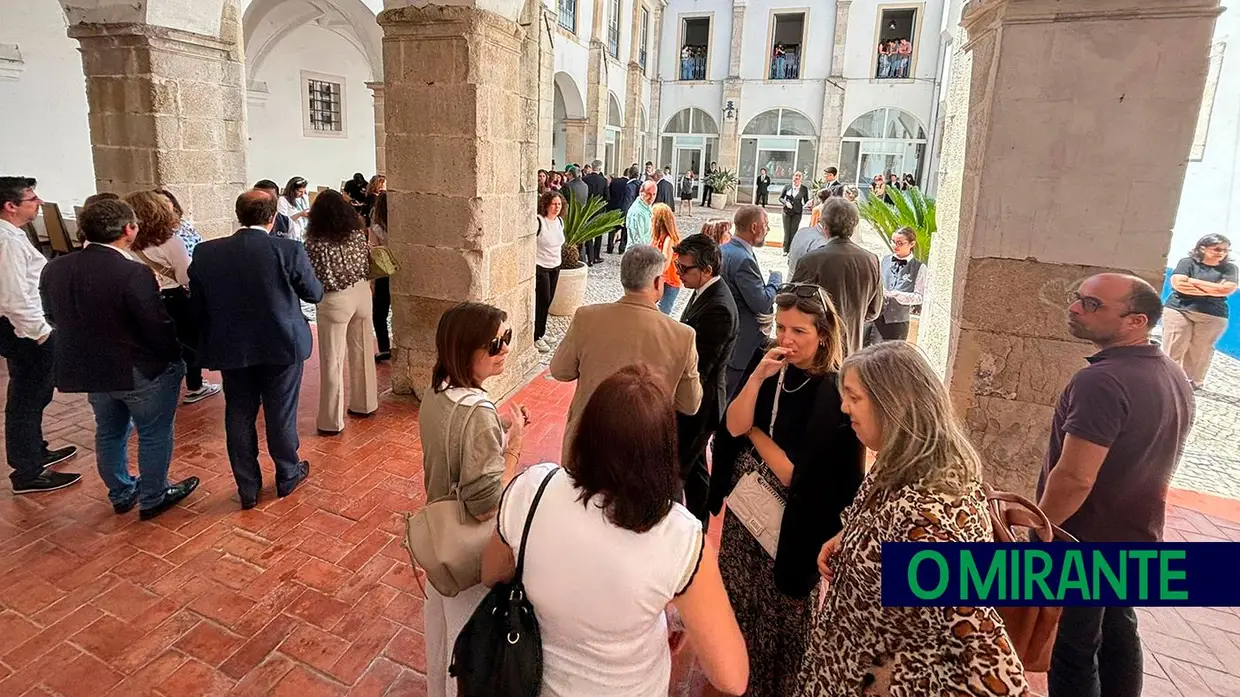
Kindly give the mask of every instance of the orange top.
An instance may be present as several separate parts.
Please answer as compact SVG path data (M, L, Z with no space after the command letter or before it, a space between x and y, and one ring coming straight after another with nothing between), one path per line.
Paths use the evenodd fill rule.
M676 269L675 264L677 255L672 251L675 245L669 236L663 242L660 249L668 259L663 275L666 284L670 286L678 288L682 287L682 282L679 274Z

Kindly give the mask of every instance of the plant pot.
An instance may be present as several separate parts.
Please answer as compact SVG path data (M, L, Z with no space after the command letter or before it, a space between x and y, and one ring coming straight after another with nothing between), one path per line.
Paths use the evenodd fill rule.
M712 193L709 208L717 210L721 210L726 207L728 200L728 194Z
M579 269L561 269L556 290L549 309L549 314L561 317L572 317L583 302L586 290L588 266L583 264Z

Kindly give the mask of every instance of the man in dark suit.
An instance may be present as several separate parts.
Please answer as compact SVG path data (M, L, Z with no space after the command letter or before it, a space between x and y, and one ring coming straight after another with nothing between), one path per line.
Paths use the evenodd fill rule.
M825 245L807 254L797 262L792 282L817 284L829 295L839 316L845 357L861 349L867 332L867 324L878 317L883 308L884 288L877 256L851 240L860 221L856 206L841 198L829 198L824 205L820 223L828 238Z
M669 206L675 210L675 190L669 175L667 175L661 170L655 170L654 174L654 178L657 184L657 190L655 203L662 203Z
M291 221L287 215L277 212L270 234L277 237L286 238L290 238ZM266 179L258 181L254 186L254 189L267 192L278 201L280 194L280 187L273 181Z
M602 161L596 159L586 167L587 172L584 178L590 198L598 197L609 203L609 187L607 177L602 173L603 165ZM598 236L584 246L591 264L597 264L601 262L602 236Z
M635 166L611 179L608 188L608 210L617 210L626 216L629 208L636 196L636 189L632 188L632 198L628 197L631 189L629 185L630 177L635 175ZM615 236L620 235L619 252L623 256L628 241L627 234L623 224L607 234L607 254L613 254L615 249Z
M727 367L727 394L729 398L737 392L743 374L757 350L766 345L776 291L783 278L780 273L773 271L764 283L753 248L763 246L769 227L768 216L761 207L746 204L739 207L734 217L734 234L732 240L721 248L723 257L722 276L732 293L739 316L739 333Z
M703 235L695 234L687 237L673 249L677 256L676 266L684 287L694 292L680 320L694 329L703 397L698 412L693 415L677 414L681 473L685 489L685 502L688 509L706 525L709 519L708 502L710 480L705 454L710 437L722 421L728 401L726 371L739 331L738 311L731 292L718 274L722 266L722 255L717 242Z
M172 486L166 479L173 449L174 419L185 369L174 323L165 309L155 278L148 267L131 259L126 251L139 231L134 210L121 200L102 200L84 208L79 218L79 227L87 243L83 251L58 257L47 265L41 277L40 292L49 322L57 329L54 356L56 386L64 393L87 393L96 420L96 461L115 512L122 515L138 504L142 521L154 518L188 496L198 486L199 479L192 476ZM130 476L125 446L134 427L138 432L138 479Z
M269 235L276 213L277 200L265 191L252 190L239 196L235 207L238 219L244 227L229 237L199 244L189 273L191 296L202 321L201 360L204 366L222 371L226 402L225 425L228 452L243 510L255 507L262 484L255 421L261 404L265 415L268 450L276 466L276 490L279 497L287 496L309 475L309 463L299 458L296 415L304 361L311 355L312 343L307 320L303 317L300 302L319 303L324 293L301 243Z

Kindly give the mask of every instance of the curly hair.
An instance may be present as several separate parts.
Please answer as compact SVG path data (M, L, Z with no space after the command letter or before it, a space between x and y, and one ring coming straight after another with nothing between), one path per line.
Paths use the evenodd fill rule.
M132 245L133 249L138 251L162 245L170 239L180 223L180 217L174 209L170 200L164 194L149 190L134 192L126 195L123 199L135 212L139 226L139 230Z
M375 174L370 180L366 188L366 196L376 196L382 191L386 189L386 176L379 174Z
M732 225L732 221L725 219L712 219L703 224L700 231L700 234L713 240L720 245L724 244L724 236L730 236Z
M546 215L553 200L560 199L562 205L561 210L561 216L567 210L567 203L562 194L557 191L547 191L540 195L537 204L537 211L539 215L544 216Z
M331 243L342 243L354 232L364 228L364 221L338 190L328 189L318 194L309 211L306 233L307 239L321 240Z

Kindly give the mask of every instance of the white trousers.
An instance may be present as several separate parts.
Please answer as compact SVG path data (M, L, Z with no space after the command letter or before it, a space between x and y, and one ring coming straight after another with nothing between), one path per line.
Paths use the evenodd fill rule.
M455 597L443 597L427 582L425 588L427 597L424 606L425 634L427 662L428 697L457 697L456 681L448 676L448 667L451 661L453 646L459 633L489 591L485 585L479 584L460 593Z

